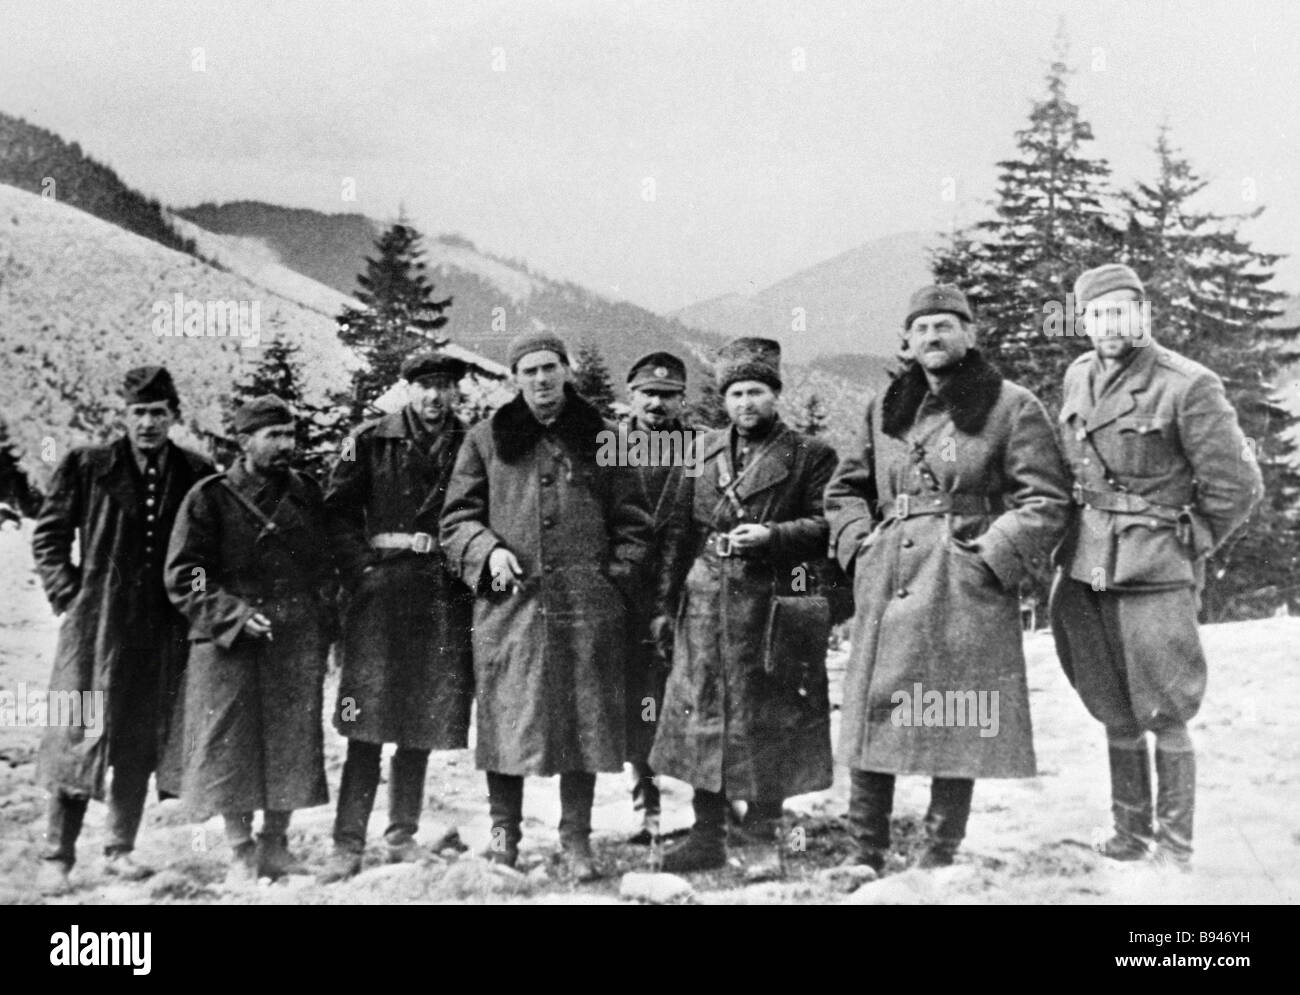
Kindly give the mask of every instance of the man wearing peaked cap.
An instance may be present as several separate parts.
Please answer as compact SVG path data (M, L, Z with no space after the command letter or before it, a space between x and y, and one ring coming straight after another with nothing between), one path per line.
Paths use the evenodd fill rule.
M232 853L227 883L246 886L262 876L280 878L292 868L286 835L293 810L325 803L328 799L325 777L321 701L328 649L334 633L335 572L331 546L320 541L327 528L321 490L312 478L291 468L296 448L295 420L286 402L271 394L253 398L236 410L233 421L243 454L232 467L197 484L182 502L168 548L165 582L171 600L189 620L192 650L185 695L186 761L181 794L187 808L199 821L220 813ZM254 844L252 827L255 810L263 811L261 830Z
M1111 263L1081 273L1074 288L1094 348L1073 362L1065 374L1059 438L1073 475L1074 516L1055 559L1059 569L1049 607L1061 665L1091 714L1106 726L1115 833L1100 847L1104 855L1123 862L1145 858L1153 848L1160 862L1183 868L1191 861L1196 759L1187 725L1199 709L1206 686L1206 665L1196 625L1206 560L1247 518L1262 492L1261 474L1217 374L1155 342L1142 281L1129 266ZM1149 732L1154 737L1154 811Z
M441 352L424 352L408 358L400 373L408 383L406 406L357 428L332 471L325 499L330 539L337 551L346 596L338 655L341 671L334 725L348 741L334 827L334 852L319 879L324 883L346 879L360 870L385 744L394 744L387 785L388 822L384 837L387 858L395 863L419 858L416 837L424 804L425 779L430 751L466 747L473 693L471 596L450 571L435 537L449 478L466 433L455 413L466 364ZM456 841L450 828L429 847L435 853Z
M642 827L630 842L649 845L659 836L660 810L660 789L648 759L660 712L670 658L664 653L667 634L662 625L652 632L653 581L675 492L684 473L695 431L682 420L687 374L685 363L671 352L652 352L633 363L627 376L630 411L620 430L627 440L626 452L634 452L638 446L655 457L635 463L654 518L654 531L643 575L648 580L644 597L638 600L632 623L635 631L627 667L628 760L633 769L633 805L642 815Z
M140 879L152 872L131 856L153 772L160 796L179 794L180 737L172 718L189 648L185 621L168 601L162 578L166 542L184 494L196 481L214 472L208 460L171 442L167 435L179 416L179 396L167 370L157 365L129 370L122 385L126 435L113 443L72 450L57 468L37 520L32 546L38 572L54 613L63 616L49 689L54 693L99 695L102 729L51 725L41 741L37 777L49 793L46 845L37 882L42 891L64 892L89 798L105 799L105 769L114 769L107 793L109 816L104 871L119 878ZM79 562L71 555L74 544L81 550Z

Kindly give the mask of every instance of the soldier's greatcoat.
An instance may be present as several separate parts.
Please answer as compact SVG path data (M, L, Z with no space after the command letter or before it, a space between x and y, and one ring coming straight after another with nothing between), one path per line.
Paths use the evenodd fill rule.
M129 737L152 739L161 794L179 792L179 752L168 748L175 700L183 677L187 652L186 623L169 602L163 587L161 566L168 535L184 495L197 480L213 472L211 464L202 457L167 441L163 482L154 523L147 520L155 510L146 506L145 488L128 439L109 444L72 450L56 470L33 533L33 551L38 572L54 612L63 614L50 684L51 697L86 691L101 693L105 711L102 734L88 737L82 725L48 726L37 757L40 783L74 796L103 798L105 772L119 743ZM154 538L145 542L151 526Z
M447 569L437 538L438 522L452 469L466 431L451 415L435 436L425 433L408 407L359 428L345 457L334 466L325 499L330 539L336 549L347 596L338 651L341 673L334 725L342 735L372 743L394 743L408 748L457 749L466 747L473 694L471 639L472 595ZM370 539L378 533L427 534L432 545L425 552L372 548Z
M279 481L248 470L242 459L229 471L207 478L190 492L180 509L167 553L166 583L170 598L190 621L191 654L186 688L185 727L186 760L182 798L196 819L218 813L298 809L328 802L323 755L322 696L328 650L335 627L335 575L320 488L309 476L292 471ZM259 611L272 621L274 639L268 640L245 633L246 622ZM241 498L257 506L270 524L246 506Z
M450 569L475 592L473 642L476 694L476 758L479 769L511 775L552 775L567 772L620 772L625 758L625 670L629 634L629 606L639 590L638 572L648 550L651 522L640 482L632 468L597 465L601 432L617 430L568 385L559 419L543 427L519 395L468 432L453 472L441 520L441 539ZM515 553L524 573L515 592L494 590L488 568L490 552L500 545Z
M1072 471L1080 503L1056 559L1061 568L1051 603L1053 629L1061 662L1092 715L1110 726L1152 728L1167 720L1185 722L1197 712L1207 676L1196 624L1198 589L1203 583L1205 558L1245 521L1261 493L1261 474L1217 374L1154 342L1132 350L1120 365L1109 372L1091 350L1072 363L1066 373L1060 422L1061 445ZM1104 506L1122 502L1128 510L1104 510ZM1118 637L1120 646L1110 647L1107 640Z
M826 558L827 524L822 511L823 491L836 465L835 451L821 440L797 433L778 420L737 476L733 467L735 428L706 432L696 440L696 457L704 467L699 477L682 476L663 549L661 611L676 615L673 661L650 763L657 771L736 800L771 802L830 786L832 779L828 691L824 663L801 681L786 680L765 671L765 637L774 596L813 592L796 578L807 574L807 562ZM746 555L719 556L708 536L728 532L741 523L764 524L772 530L768 547ZM738 506L725 496L731 484Z
M1050 554L1063 532L1068 512L1068 484L1051 423L1040 402L1025 388L1005 380L972 349L940 396L931 393L922 368L914 364L869 405L858 451L842 462L825 495L833 549L844 570L853 574L857 609L844 688L841 759L854 769L955 778L1033 776L1035 765L1021 629L1019 588L1022 580L1047 574ZM931 495L964 503L951 513L909 515ZM944 708L926 715L926 693L939 692ZM894 513L901 495L908 495L908 518Z

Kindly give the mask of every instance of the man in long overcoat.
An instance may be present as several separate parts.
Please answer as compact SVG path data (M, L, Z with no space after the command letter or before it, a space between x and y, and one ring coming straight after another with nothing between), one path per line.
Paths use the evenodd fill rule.
M841 758L851 769L850 828L857 851L852 859L881 871L888 855L895 775L922 774L933 777L921 867L949 865L964 835L976 777L1033 777L1035 766L1021 630L1020 581L1048 575L1050 553L1065 527L1069 504L1066 476L1050 421L1041 403L1025 388L1004 379L974 348L973 318L964 294L947 285L923 288L912 297L905 324L905 370L869 405L857 453L842 462L825 494L833 550L844 570L853 575L856 615L844 687Z
M194 482L214 471L208 460L169 441L168 433L179 417L179 398L168 371L157 366L130 370L124 386L126 435L112 444L73 449L57 468L34 530L33 551L38 572L54 612L63 615L47 704L88 691L104 710L102 730L95 736L84 725L48 726L39 750L38 777L49 793L48 822L39 886L51 894L65 890L88 800L105 798L105 770L111 767L106 871L130 880L151 873L131 857L147 794L149 778L156 770L160 795L178 794L179 763L170 725L188 650L185 621L167 600L162 574L167 539L182 498ZM80 556L73 558L74 539Z
M388 782L389 824L385 837L390 861L413 858L430 751L466 748L474 685L470 637L472 597L448 570L435 536L446 490L465 432L455 413L464 362L438 352L415 354L402 365L409 399L401 409L364 425L351 437L333 470L325 499L331 543L335 546L347 597L338 656L342 667L334 726L348 741L334 830L335 852L321 879L338 881L359 871L368 822L379 780L382 744L395 743Z
M598 876L588 842L596 773L621 771L625 755L625 663L630 633L627 609L638 591L637 573L648 549L652 522L640 482L632 468L597 464L601 432L617 430L572 388L567 348L555 334L537 333L515 339L507 355L520 394L467 433L454 470L441 521L441 539L450 569L475 593L473 643L477 711L477 764L487 775L493 830L489 858L513 866L518 854L525 775L560 775L561 843L570 875L582 881Z
M1206 558L1247 518L1262 491L1260 471L1217 374L1155 342L1142 283L1130 267L1112 263L1083 273L1075 284L1076 301L1085 307L1085 326L1096 347L1073 362L1066 372L1060 425L1062 445L1073 473L1076 514L1056 560L1060 567L1050 607L1058 656L1089 712L1106 726L1115 833L1099 845L1102 853L1117 860L1141 860L1154 842L1159 859L1182 868L1191 860L1196 758L1186 726L1202 704L1207 669L1196 625ZM1147 732L1155 735L1156 805L1153 826L1151 764Z
M826 558L827 523L823 515L823 491L836 465L836 453L824 442L795 432L781 421L775 408L781 387L778 344L772 340L743 338L730 343L720 354L715 374L732 425L697 438L695 460L703 469L698 476L682 475L664 545L659 610L661 618L675 618L672 666L650 762L655 770L692 784L695 822L687 839L664 855L663 869L677 873L719 866L726 860L726 817L729 800L748 802L747 825L768 843L768 850L749 870L756 875L774 873L779 866L779 828L784 798L830 787L832 772L825 656L830 623L813 629L810 666L796 674L780 672L785 660L773 660L768 648L775 598L810 593L807 562Z
M662 624L655 631L651 628L660 554L680 482L692 455L695 432L683 419L687 371L684 361L668 352L653 352L634 362L628 374L629 416L620 426L620 443L640 478L654 519L650 552L643 573L645 594L634 607L635 630L628 659L627 726L628 759L633 771L633 804L642 814L642 827L630 842L648 845L659 836L661 804L659 786L648 758L653 744L671 658L668 627Z
M293 414L280 398L265 395L247 401L234 413L234 428L243 453L232 469L205 479L188 494L179 512L168 549L165 580L170 598L189 620L192 645L185 699L185 767L181 798L198 821L221 813L232 854L228 883L245 884L260 876L279 877L292 867L286 837L292 811L328 802L323 753L322 696L328 651L335 627L335 573L320 488L310 476L290 468L296 445ZM252 838L253 811L261 809L264 817L256 847Z

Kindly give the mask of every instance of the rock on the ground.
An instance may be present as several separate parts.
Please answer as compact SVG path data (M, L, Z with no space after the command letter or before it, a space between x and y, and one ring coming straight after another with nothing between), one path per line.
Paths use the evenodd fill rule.
M620 885L620 897L625 899L646 902L652 904L670 904L692 901L695 896L694 890L690 883L678 875L665 873L630 872L623 875Z
M824 868L816 872L815 877L818 883L831 890L842 892L851 892L869 882L877 880L879 876L873 868L864 864Z
M496 898L529 894L532 886L528 878L518 871L486 860L473 858L457 860L443 873L434 890L434 897L445 900L488 900Z

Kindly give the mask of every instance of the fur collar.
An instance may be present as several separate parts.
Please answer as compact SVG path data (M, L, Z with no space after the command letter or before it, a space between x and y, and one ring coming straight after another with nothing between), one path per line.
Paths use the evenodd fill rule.
M981 432L1001 392L1002 375L975 349L971 349L955 367L952 378L940 393L940 399L948 406L954 426L962 433L972 435ZM882 428L885 434L900 439L904 437L913 424L917 411L930 389L923 368L916 361L908 361L903 370L897 374L887 389L882 402Z
M513 462L532 450L543 433L543 427L533 415L521 395L517 395L491 416L491 429L496 451L506 463ZM570 383L564 387L566 400L561 413L553 428L557 435L586 458L593 460L600 446L599 433L608 427L599 412L587 401L578 394Z

